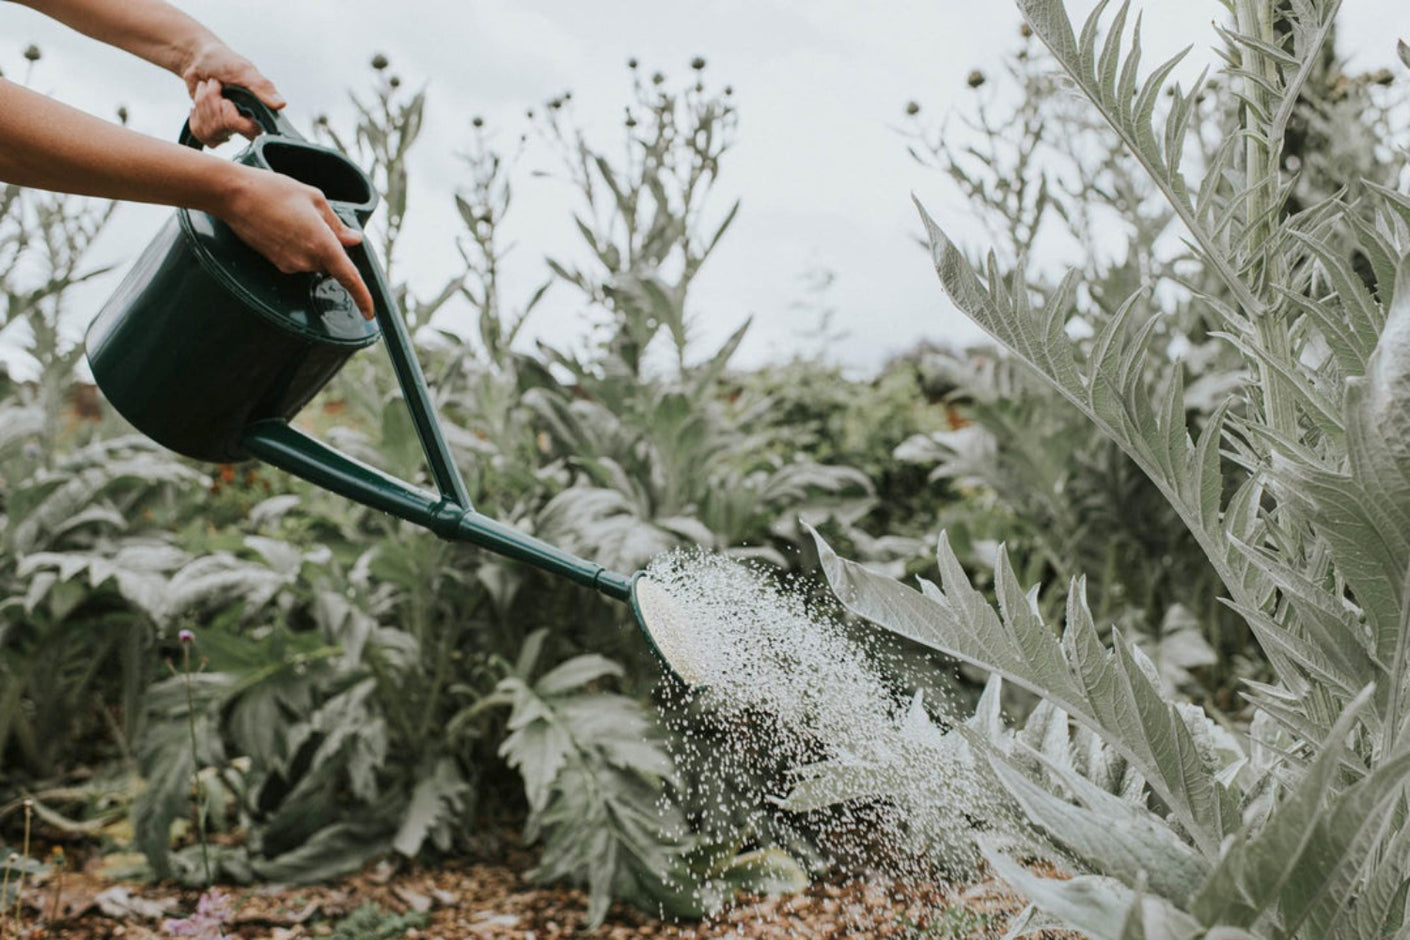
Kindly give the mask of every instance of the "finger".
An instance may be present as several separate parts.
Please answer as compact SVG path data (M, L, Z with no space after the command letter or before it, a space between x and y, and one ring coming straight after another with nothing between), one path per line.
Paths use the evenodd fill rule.
M360 244L364 238L361 231L346 224L336 213L324 198L319 198L318 207L320 213L341 244L350 247Z
M192 109L189 119L190 128L193 135L205 145L213 147L218 146L230 138L231 132L218 117L213 115L213 111L207 106L198 106Z
M206 80L197 83L190 118L190 125L193 134L204 143L210 146L217 146L229 137L229 131L224 128L220 115L218 91L219 86Z
M337 280L351 295L365 319L372 320L375 316L374 303L371 294L352 261L342 250L338 250L329 260L325 273Z
M267 105L277 110L285 107L286 102L273 83L252 67L250 67L249 73L245 78L243 84Z
M220 102L219 121L222 129L226 130L228 137L230 132L237 132L249 139L253 139L263 132L263 128L253 120L245 115L231 102L221 97Z
M213 125L197 117L193 117L190 123L192 135L208 147L217 147L229 140L231 132L217 125Z

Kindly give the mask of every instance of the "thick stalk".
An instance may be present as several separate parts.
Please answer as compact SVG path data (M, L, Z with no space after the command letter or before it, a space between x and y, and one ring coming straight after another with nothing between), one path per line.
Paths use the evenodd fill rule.
M1249 282L1262 298L1267 296L1267 284L1278 279L1276 253L1268 250L1276 234L1278 221L1275 215L1282 141L1269 139L1252 104L1245 104L1242 110L1245 147L1245 221L1248 228ZM1266 364L1260 362L1259 373L1267 423L1276 433L1296 439L1297 416L1282 379ZM1275 304L1264 303L1259 311L1251 311L1258 343L1276 362L1292 361L1291 343ZM1269 45L1277 45L1271 0L1235 0L1236 25L1240 32ZM1244 49L1243 69L1257 75L1269 87L1277 87L1280 82L1276 64L1267 56ZM1245 78L1243 92L1247 101L1256 103L1259 111L1268 115L1276 105L1262 83Z

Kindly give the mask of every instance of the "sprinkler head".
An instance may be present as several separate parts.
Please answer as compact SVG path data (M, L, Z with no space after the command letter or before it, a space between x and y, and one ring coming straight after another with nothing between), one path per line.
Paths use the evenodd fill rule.
M689 687L703 687L708 670L704 651L695 632L697 625L690 612L659 582L641 573L632 582L631 605L639 626L657 658L667 670Z

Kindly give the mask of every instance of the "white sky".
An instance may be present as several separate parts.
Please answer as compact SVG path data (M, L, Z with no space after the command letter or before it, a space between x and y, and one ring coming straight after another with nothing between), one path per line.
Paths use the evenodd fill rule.
M941 295L926 254L917 247L913 192L959 237L982 238L943 179L909 160L898 131L906 101L916 99L932 117L964 102L969 70L989 68L1018 45L1018 15L1012 3L949 0L597 0L478 0L455 2L341 0L188 0L181 5L263 69L290 99L289 114L303 127L318 112L347 116L347 89L368 93L372 53L384 52L408 85L428 85L427 126L413 160L411 206L399 265L425 294L455 268L458 221L451 197L461 171L454 154L467 143L469 117L482 114L510 146L522 128L521 113L570 88L581 118L605 145L619 141L621 108L629 100L628 57L682 79L691 56L704 55L712 85L732 84L740 115L737 147L725 158L720 207L737 194L744 204L733 229L696 283L693 305L702 342L721 339L751 313L756 322L737 362L746 365L788 356L817 317L796 307L808 271L829 268L838 278L824 302L838 310L834 326L849 335L830 354L853 369L868 370L920 340L970 340L979 334ZM31 85L107 118L125 103L134 129L170 138L185 116L185 86L164 72L69 32L17 4L0 2L0 68L10 78L24 78L23 48L34 41L44 50ZM542 255L572 256L575 240L561 184L521 179L511 220L519 245L508 288L511 301L543 279ZM1396 37L1410 37L1410 7L1401 0L1347 0L1342 15L1340 45L1359 69L1393 64ZM1147 63L1190 42L1207 48L1223 8L1214 0L1146 0ZM129 260L161 222L168 210L126 206L99 247L101 261ZM559 287L531 323L530 334L561 342L581 332L569 290ZM113 285L111 278L75 298L80 330ZM468 331L465 314L450 313L445 325Z

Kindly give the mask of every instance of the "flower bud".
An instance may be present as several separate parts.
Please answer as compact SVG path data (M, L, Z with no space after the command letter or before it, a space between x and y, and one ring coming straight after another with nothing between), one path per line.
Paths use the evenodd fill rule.
M374 70L381 71L385 69L390 64L388 59L383 53L376 53L371 61L371 65Z

